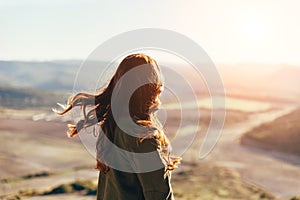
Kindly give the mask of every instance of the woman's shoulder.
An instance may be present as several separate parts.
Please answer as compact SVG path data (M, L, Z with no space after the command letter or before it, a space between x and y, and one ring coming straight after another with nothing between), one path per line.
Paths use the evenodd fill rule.
M130 151L142 153L151 152L157 150L157 143L154 137L155 133L156 132L150 133L152 132L147 133L149 134L148 138L147 136L143 138L137 136L139 136L137 133L135 138L132 133L128 133L123 130L117 126L115 130L115 134L114 143L120 147L128 151Z

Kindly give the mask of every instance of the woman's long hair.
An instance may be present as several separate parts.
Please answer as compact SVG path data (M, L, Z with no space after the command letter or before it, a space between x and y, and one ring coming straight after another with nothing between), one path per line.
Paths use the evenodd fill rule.
M140 126L155 129L156 134L147 135L137 139L138 142L142 142L146 138L154 138L157 144L157 149L163 151L163 160L167 163L166 170L171 172L175 168L180 161L180 158L170 156L169 141L164 133L161 125L156 116L156 112L160 103L159 97L163 87L161 72L155 60L148 56L143 54L133 54L126 57L119 65L114 75L106 87L101 89L101 91L97 94L79 93L69 98L66 106L62 106L64 110L61 112L54 110L58 114L63 115L75 107L81 107L83 112L84 119L78 121L75 125L69 123L67 133L70 138L76 135L84 128L99 124L105 134L112 142L114 138L114 130L117 124L113 116L112 107L112 96L115 88L122 77L128 72L133 69L143 65L147 70L131 78L142 81L145 77L150 81L146 84L141 84L132 94L129 101L129 112L130 116L135 123ZM109 169L107 165L97 160L97 164L96 168L106 173ZM126 89L127 85L123 84L122 89Z

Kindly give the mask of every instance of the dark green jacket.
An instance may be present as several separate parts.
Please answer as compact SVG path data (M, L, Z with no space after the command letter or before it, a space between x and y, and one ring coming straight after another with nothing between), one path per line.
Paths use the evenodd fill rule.
M171 173L169 171L164 177L165 173L164 168L144 173L130 173L121 171L111 168L108 173L104 174L100 171L99 176L98 189L97 196L97 200L174 200L173 194L170 182L171 177ZM154 139L145 139L143 142L139 143L136 142L136 138L125 133L117 127L114 132L114 139L113 143L124 150L138 153L151 152L157 151ZM132 165L139 165L133 161ZM163 163L161 159L159 162Z

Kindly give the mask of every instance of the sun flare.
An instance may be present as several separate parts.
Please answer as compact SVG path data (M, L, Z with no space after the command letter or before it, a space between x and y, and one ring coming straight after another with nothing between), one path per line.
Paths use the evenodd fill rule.
M255 46L259 44L262 45L266 44L270 38L269 37L271 33L270 29L270 25L266 19L265 16L259 13L243 13L239 19L237 19L236 29L237 35L240 41L241 41L245 44L250 47L255 45Z

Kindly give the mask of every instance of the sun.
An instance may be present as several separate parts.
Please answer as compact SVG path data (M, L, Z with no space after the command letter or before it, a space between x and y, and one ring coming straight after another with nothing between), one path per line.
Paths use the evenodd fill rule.
M249 42L262 42L267 36L267 31L266 27L261 20L255 17L251 16L252 17L248 17L241 22L240 30L242 38L243 38Z

